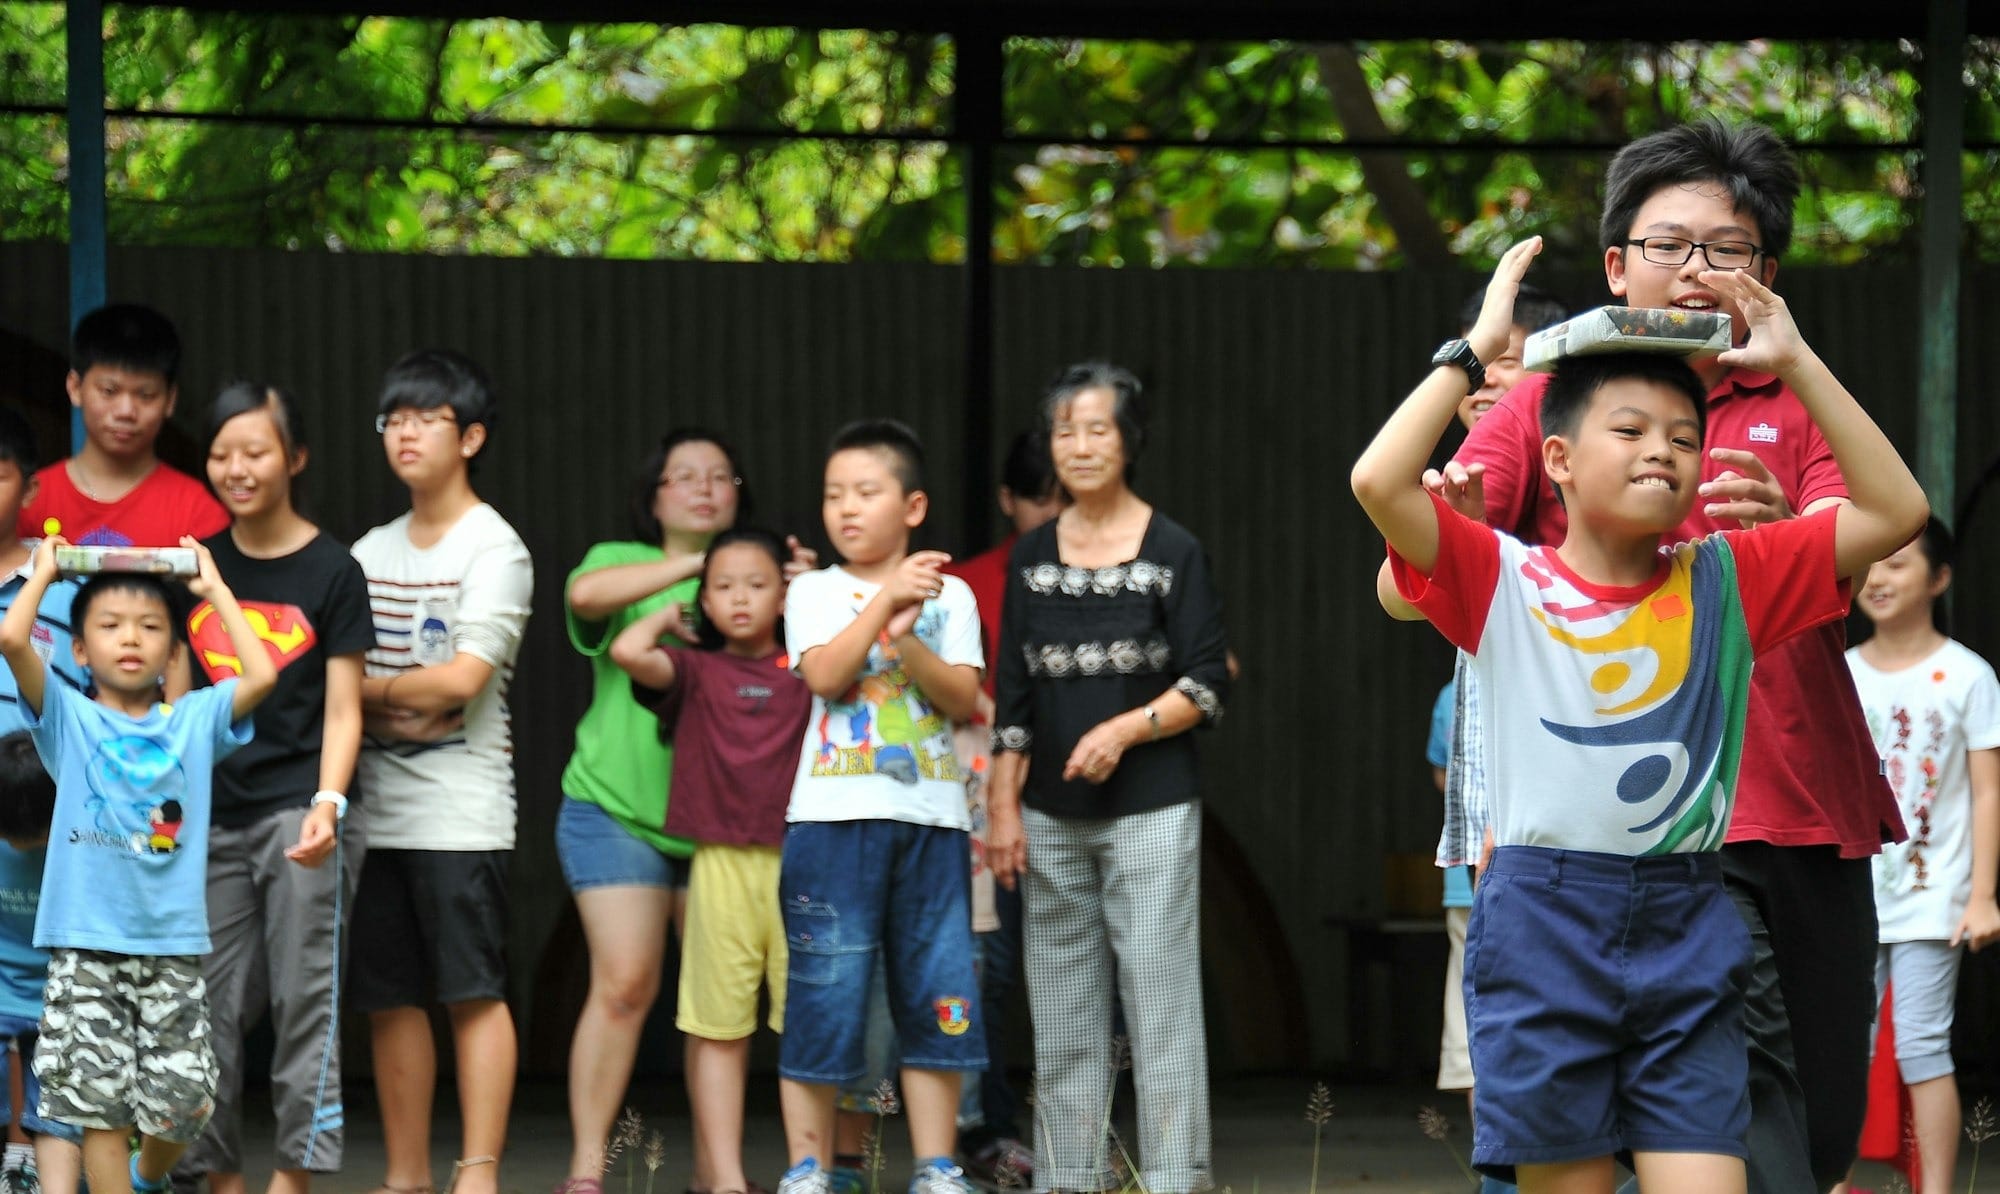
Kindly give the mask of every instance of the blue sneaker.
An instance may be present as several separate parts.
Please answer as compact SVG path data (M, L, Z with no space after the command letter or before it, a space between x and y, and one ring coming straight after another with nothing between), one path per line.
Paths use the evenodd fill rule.
M967 1182L963 1170L948 1157L934 1157L918 1166L908 1187L908 1194L973 1194L973 1187Z
M829 1173L821 1168L816 1158L809 1157L785 1171L774 1194L833 1194L833 1184Z

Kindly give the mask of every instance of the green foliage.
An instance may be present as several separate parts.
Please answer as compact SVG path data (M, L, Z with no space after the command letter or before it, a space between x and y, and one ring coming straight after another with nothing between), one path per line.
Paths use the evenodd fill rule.
M110 232L121 243L419 252L812 261L960 261L966 251L963 149L952 146L956 49L945 36L847 30L300 16L113 6L106 11L106 88L111 109L149 115L111 121L107 137ZM1529 232L1572 252L1594 250L1598 187L1608 151L1632 137L1711 109L1757 118L1807 149L1794 262L1837 262L1912 252L1920 187L1920 48L1901 43L1370 43L1168 43L1019 38L1005 44L994 251L998 261L1081 265L1383 268L1462 255L1479 262ZM63 93L63 4L0 4L0 235L58 238L64 225ZM1967 251L2000 258L2000 170L1990 152L1966 156ZM2000 42L1972 42L1964 65L1967 137L2000 140Z

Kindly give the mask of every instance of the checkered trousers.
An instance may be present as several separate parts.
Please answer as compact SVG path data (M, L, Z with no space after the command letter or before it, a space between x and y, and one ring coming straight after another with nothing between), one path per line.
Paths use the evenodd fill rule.
M1114 1057L1112 1018L1114 972L1128 1030L1137 1096L1139 1185L1153 1194L1180 1194L1212 1188L1210 1109L1198 931L1201 807L1190 802L1108 820L1059 818L1024 809L1029 865L1023 877L1026 976L1036 1038L1036 1185L1045 1190L1099 1190L1116 1187L1110 1164L1117 1148L1108 1138L1108 1107L1124 1057Z

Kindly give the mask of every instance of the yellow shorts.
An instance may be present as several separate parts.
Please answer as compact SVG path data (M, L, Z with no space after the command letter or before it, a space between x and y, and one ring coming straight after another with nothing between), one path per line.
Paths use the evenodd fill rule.
M782 1032L788 965L785 929L780 909L779 882L781 853L778 847L703 844L695 851L689 882L675 1026L684 1033L710 1040L737 1040L755 1033L759 983L769 988L770 1028Z

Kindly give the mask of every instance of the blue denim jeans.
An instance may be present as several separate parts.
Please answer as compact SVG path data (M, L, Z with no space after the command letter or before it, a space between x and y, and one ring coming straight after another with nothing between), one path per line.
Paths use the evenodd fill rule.
M901 1066L929 1070L979 1070L986 1065L983 1017L979 1010L969 906L969 847L965 831L884 820L794 823L786 834L780 880L789 955L787 1026L780 1048L780 1074L796 1081L843 1086L867 1072L865 1037L869 989L878 954L882 959Z

